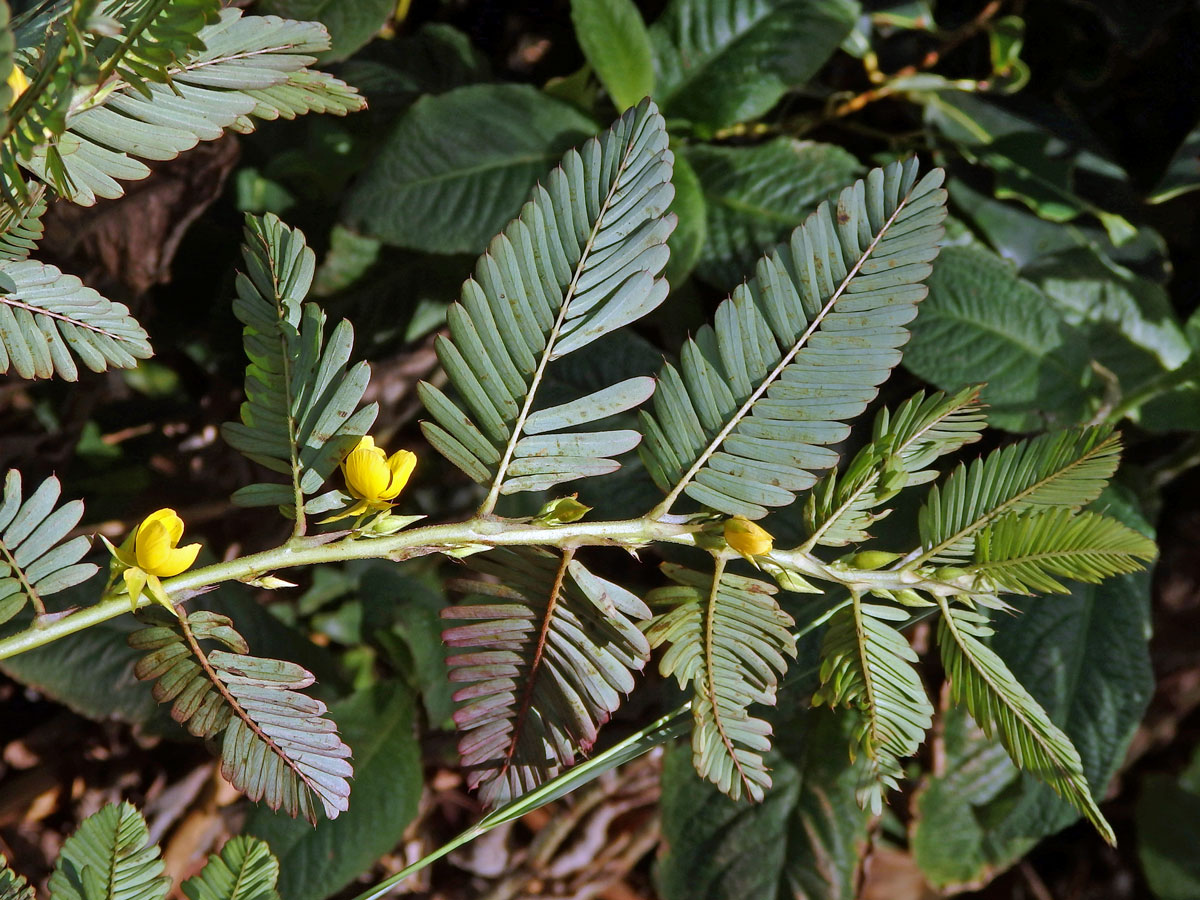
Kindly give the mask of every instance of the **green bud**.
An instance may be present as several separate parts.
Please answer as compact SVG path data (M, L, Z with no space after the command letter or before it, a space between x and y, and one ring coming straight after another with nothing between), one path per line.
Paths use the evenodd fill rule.
M908 588L899 590L893 592L895 601L907 607L928 607L936 605L934 602L927 599L914 590Z
M558 498L545 504L532 521L537 524L546 525L556 525L572 523L581 520L592 508L578 501L576 493L566 497Z
M933 579L945 582L955 581L961 578L970 577L972 573L965 569L959 567L945 566L933 570L932 575Z
M825 592L795 572L772 565L763 566L783 590L795 593L820 594Z
M896 561L902 554L884 551L868 550L849 555L841 560L845 567L867 570L878 570Z

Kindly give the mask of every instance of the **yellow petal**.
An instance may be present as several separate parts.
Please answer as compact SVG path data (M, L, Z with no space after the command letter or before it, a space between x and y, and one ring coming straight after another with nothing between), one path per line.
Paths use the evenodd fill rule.
M13 92L10 101L10 105L15 102L28 87L30 83L27 77L20 67L14 64L12 69L7 78L7 83Z
M417 459L415 453L407 450L399 450L386 460L390 473L390 481L385 491L380 494L381 499L390 500L395 498L405 487L415 467Z
M729 547L748 559L757 556L770 553L773 548L773 537L765 530L752 521L740 516L736 516L727 520L724 526L724 537Z
M135 544L135 553L137 565L148 573L155 573L168 559L172 549L172 544L169 533L161 521L146 520L138 529Z
M197 542L186 546L170 550L166 560L157 567L153 573L161 577L171 577L179 574L191 567L195 561L201 545Z
M146 587L152 598L173 613L176 613L175 608L157 576L153 574L148 573L146 577Z
M139 568L132 567L125 570L123 574L123 579L128 593L130 597L132 610L136 611L138 605L138 601L146 584L147 576L145 572Z
M152 522L158 522L166 529L172 546L176 545L181 538L184 528L184 523L173 508L163 508L152 513L143 520L141 528Z
M377 455L374 449L357 449L349 454L343 464L343 471L348 491L356 498L369 501L378 500L382 492L387 490L392 474L381 452Z

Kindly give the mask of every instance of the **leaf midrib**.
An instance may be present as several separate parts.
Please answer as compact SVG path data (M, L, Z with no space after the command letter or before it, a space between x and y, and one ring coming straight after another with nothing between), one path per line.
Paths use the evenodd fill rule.
M975 533L1011 509L1018 503L1044 487L1065 476L1079 466L1094 459L1104 451L1108 451L1118 440L1116 435L1111 435L1094 446L1081 456L1030 485L1025 489L1013 495L959 530L905 564L903 568L916 568L959 541ZM964 478L970 470L964 470Z
M623 175L630 166L633 152L636 146L639 130L636 126L630 133L619 164L612 176L612 182L603 201L599 206L595 221L582 250L571 279L564 292L561 306L554 324L546 337L546 343L536 369L529 384L521 410L511 426L511 432L488 494L478 512L479 517L489 515L494 508L525 425L567 315L575 295L579 280L586 270L592 249L606 215L612 204ZM641 119L641 129L652 127L649 117Z
M1048 738L1031 723L1027 713L1010 699L1009 695L1000 689L990 674L967 647L945 597L938 596L937 600L943 615L943 620L954 639L954 643L977 677L984 682L993 695L1013 716L1024 727L1026 734L1030 735L1054 769L1058 771L1076 794L1087 801L1083 805L1089 808L1088 818L1092 819L1092 813L1099 815L1082 771L1082 765L1078 774L1070 770L1048 744ZM1004 734L998 719L990 723L997 734ZM1079 786L1079 778L1084 778L1084 787ZM1049 722L1052 728L1058 727Z
M751 412L755 404L778 379L821 326L884 236L907 207L912 193L899 201L896 208L883 224L825 303L798 338L790 350L786 353L701 452L663 501L647 514L648 518L658 519L668 514L673 504L735 429Z

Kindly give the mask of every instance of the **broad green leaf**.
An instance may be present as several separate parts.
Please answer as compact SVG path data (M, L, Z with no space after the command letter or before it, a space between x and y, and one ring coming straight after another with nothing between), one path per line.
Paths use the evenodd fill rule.
M1074 174L1076 169L1119 182L1128 181L1128 175L1116 164L1089 151L1076 149L1068 142L1046 130L1038 123L1007 111L986 99L956 90L915 92L914 98L925 104L927 120L958 145L968 158L990 169L995 175L994 193L999 199L1018 199L1039 216L1051 222L1067 223L1086 213L1097 217L1113 244L1121 245L1135 238L1136 230L1128 220L1083 198L1074 189Z
M685 118L710 131L757 118L772 108L788 89L803 86L820 69L851 30L858 13L858 4L852 0L673 0L650 30L656 73L656 97L669 117Z
M255 6L256 12L304 21L319 21L329 30L330 48L317 57L323 62L328 63L344 60L370 41L389 20L396 10L396 0L262 0Z
M1012 599L1018 614L996 616L993 649L1078 749L1092 794L1102 798L1124 755L1154 689L1148 648L1150 574L1144 572L1116 577L1098 585L1073 585L1070 595ZM942 887L974 883L1013 865L1041 839L1079 820L1079 813L1033 776L1019 773L996 741L985 737L960 707L946 713L945 765L920 793L911 840L919 863L930 882ZM1149 528L1125 495L1109 489L1092 507L1115 516L1145 534Z
M1200 856L1195 852L1200 843L1200 786L1193 777L1200 763L1200 751L1194 755L1189 771L1179 778L1157 773L1150 774L1143 781L1135 812L1139 858L1142 871L1157 900L1190 900L1200 895Z
M162 875L164 867L158 847L151 842L145 820L129 802L118 804L110 803L85 819L63 845L54 871L49 878L49 890L56 900L164 900L170 888L170 879Z
M441 635L442 625L439 613L447 604L439 581L422 580L400 571L400 567L380 561L368 565L359 578L357 593L362 605L362 629L364 637L383 645L398 673L421 696L429 726L451 729L454 706L452 699L453 686L449 681Z
M362 91L369 100L371 113L382 115L395 114L426 94L440 94L465 85L489 80L490 68L487 59L473 47L468 36L448 24L426 23L411 34L376 43L371 49L371 59L359 54L344 63L340 70L342 77Z
M960 179L951 179L948 184L952 204L956 212L965 217L1000 256L1014 263L1021 269L1046 256L1080 248L1091 249L1118 264L1146 268L1160 268L1167 255L1166 242L1158 232L1148 227L1139 228L1137 236L1119 247L1112 243L1103 229L1078 222L1066 223L1052 223L1038 217L1019 204L1002 202L972 189Z
M571 0L571 13L576 35L585 57L611 97L619 112L637 104L644 97L654 93L654 70L649 37L640 13L632 0Z
M834 145L781 137L759 145L742 147L696 144L685 153L702 186L707 214L707 233L697 273L707 281L724 289L752 272L755 260L802 222L821 201L832 198L839 189L863 171L855 156Z
M1086 337L1091 356L1112 375L1104 390L1110 402L1119 402L1182 366L1194 351L1176 316L1164 286L1137 275L1090 249L1073 249L1045 257L1026 267L1022 275L1037 284L1068 323ZM1139 410L1134 406L1129 412L1135 417Z
M788 817L795 807L800 788L800 777L795 768L772 759L773 783L759 803L733 802L713 785L699 779L692 765L690 752L681 747L666 753L662 777L663 834L666 851L656 871L656 885L663 900L754 900L777 897L778 884L787 856Z
M1200 187L1200 127L1196 127L1188 134L1171 159L1161 178L1147 197L1148 203L1162 203Z
M981 398L989 405L989 420L996 426L1019 432L1074 425L1086 416L1092 398L1087 388L1091 378L1085 342L1035 286L1017 276L1009 265L980 247L949 247L944 250L929 280L930 295L912 327L913 337L904 354L909 371L945 390L956 390L967 385L987 382Z
M665 850L656 870L656 885L663 900L752 900L789 897L798 900L854 900L871 816L855 803L856 773L845 754L851 723L848 717L814 709L799 715L799 726L783 725L776 752L769 757L774 783L760 804L736 803L697 777L683 747L668 752L664 761L662 809Z
M392 244L438 253L476 252L517 213L532 186L571 144L581 141L596 130L596 124L566 103L552 99L526 85L471 85L439 95L423 97L399 120L379 154L346 199L342 219L354 229Z
M315 827L259 806L247 818L246 831L266 841L280 862L279 893L288 900L325 900L395 847L416 812L422 785L420 754L414 731L413 702L407 688L385 682L353 695L329 710L344 738L354 747L355 774L350 809L335 820L321 820Z

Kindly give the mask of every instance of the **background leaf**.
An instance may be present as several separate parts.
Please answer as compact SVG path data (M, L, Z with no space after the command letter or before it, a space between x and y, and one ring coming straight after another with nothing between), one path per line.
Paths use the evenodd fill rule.
M783 716L776 751L769 758L774 783L761 804L736 803L696 776L684 747L669 751L664 761L662 811L666 850L657 867L656 884L663 900L753 900L788 897L797 900L855 900L861 853L865 851L869 816L855 801L856 774L845 754L851 723L849 718L816 709Z
M980 247L946 247L928 281L930 293L912 327L913 337L905 352L905 364L911 372L947 391L986 381L982 395L992 425L1014 431L1028 431L1073 425L1084 419L1091 398L1087 386L1090 380L1085 342L1035 286L1019 278L1009 265Z
M644 22L633 0L572 0L571 13L576 35L585 57L611 97L619 112L637 104L642 98L653 93L654 71L649 38Z
M752 119L770 110L789 88L804 85L828 59L852 28L859 6L853 0L673 0L650 31L655 57L657 99L668 117L684 118L711 131Z
M439 95L423 97L404 115L346 200L343 218L352 228L393 244L436 253L476 252L515 215L535 181L544 175L566 148L597 131L596 124L568 104L553 99L526 85L471 85Z
M1162 774L1150 774L1142 785L1135 812L1138 838L1138 852L1145 877L1158 900L1189 900L1200 895L1200 858L1194 850L1200 843L1200 752L1196 752L1186 770L1177 778Z
M321 820L315 827L259 806L247 818L246 831L267 841L281 863L279 894L289 900L322 900L340 889L395 846L416 813L422 784L420 754L413 727L413 701L407 689L395 684L381 684L358 693L333 706L329 714L337 723L342 736L355 750L351 808L334 820Z
M688 148L686 158L693 167L702 188L707 212L707 231L698 272L703 279L725 290L752 272L755 260L802 222L820 202L834 196L839 189L861 174L862 167L853 155L834 145L781 137L755 146L729 146L698 143Z

